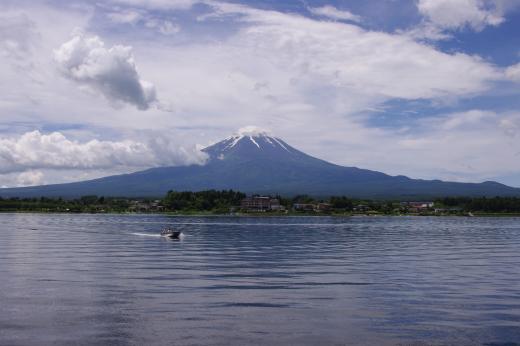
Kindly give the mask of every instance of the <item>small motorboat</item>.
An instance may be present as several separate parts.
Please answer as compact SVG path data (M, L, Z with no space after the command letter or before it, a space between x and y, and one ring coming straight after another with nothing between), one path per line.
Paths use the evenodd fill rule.
M173 239L179 239L180 235L181 235L181 231L179 231L173 230L169 228L165 228L160 232L161 237L165 237Z

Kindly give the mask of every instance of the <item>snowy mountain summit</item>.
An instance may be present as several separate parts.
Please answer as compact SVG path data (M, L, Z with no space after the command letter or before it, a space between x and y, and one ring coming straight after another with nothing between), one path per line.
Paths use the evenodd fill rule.
M269 131L253 126L248 126L238 130L237 133L215 144L202 150L211 156L209 158L223 160L230 156L242 155L263 156L267 155L272 157L285 156L289 154L296 155L300 152L289 145L279 138L272 135Z

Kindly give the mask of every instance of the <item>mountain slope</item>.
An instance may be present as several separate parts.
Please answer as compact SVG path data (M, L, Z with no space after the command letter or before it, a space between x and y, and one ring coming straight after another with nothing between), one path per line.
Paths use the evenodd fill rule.
M230 137L203 150L209 157L207 164L202 166L168 167L154 168L135 173L113 176L82 182L21 188L1 189L0 195L5 197L16 196L20 197L51 196L72 197L92 194L108 196L162 196L169 190L234 189L249 193L278 193L284 195L307 194L322 196L335 195L344 195L374 198L395 198L406 199L453 195L462 196L520 196L520 190L494 182L476 183L460 183L411 179L403 176L392 176L374 171L336 165L310 156L290 146L280 139L266 134L253 132Z

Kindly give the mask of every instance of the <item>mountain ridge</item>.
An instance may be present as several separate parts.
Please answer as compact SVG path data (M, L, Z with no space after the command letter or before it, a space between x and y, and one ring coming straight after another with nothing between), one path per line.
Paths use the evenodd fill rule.
M520 196L520 189L511 187L495 182L471 183L446 182L438 180L412 179L403 175L393 176L381 172L353 167L340 166L311 156L296 149L281 139L264 132L253 129L236 134L201 150L209 156L206 164L175 167L157 167L133 173L111 176L80 182L29 187L0 189L0 197L75 197L83 195L97 195L125 197L160 197L170 190L197 191L211 189L233 189L248 193L292 195L303 194L318 196L344 195L363 198L387 198L398 199L429 198L447 196Z

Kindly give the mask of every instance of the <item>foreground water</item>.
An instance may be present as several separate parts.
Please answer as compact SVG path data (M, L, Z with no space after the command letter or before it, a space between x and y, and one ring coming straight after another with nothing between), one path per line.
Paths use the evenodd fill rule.
M284 344L303 345L331 344L364 345L515 345L520 339L520 218L403 218L399 217L333 218L324 217L258 218L195 217L185 218L158 216L120 215L0 214L0 345L89 345L104 344L119 345ZM168 240L155 236L164 224L181 228L186 235L182 241Z

